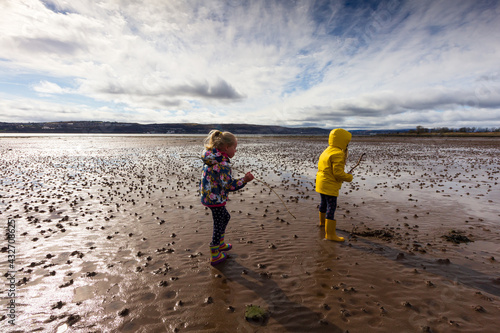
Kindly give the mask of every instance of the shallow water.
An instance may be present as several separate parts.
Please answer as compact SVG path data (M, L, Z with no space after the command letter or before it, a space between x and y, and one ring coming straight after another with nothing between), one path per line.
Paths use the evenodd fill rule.
M355 171L353 183L343 185L336 214L338 232L349 240L342 244L323 241L324 232L316 226L319 197L314 191L316 162L326 143L318 138L241 138L234 162L234 176L243 176L242 171L252 170L257 178L268 183L287 205L287 208L266 185L255 181L231 196L227 206L232 216L226 235L234 247L227 262L213 269L208 263L212 216L200 205L197 190L201 161L184 156L198 156L202 150L201 137L136 137L114 136L88 137L1 138L0 217L4 226L9 218L16 221L15 247L16 315L12 330L58 332L82 331L95 332L198 332L373 331L418 331L428 326L434 332L459 332L494 331L500 311L500 245L499 177L500 143L495 139L353 138L347 170L363 152L367 157ZM242 314L249 303L269 309L271 316L264 325L247 322ZM452 229L470 237L475 242L454 244L440 238ZM363 231L388 231L390 238L359 236ZM8 268L7 251L2 251L0 263L3 272ZM4 310L10 300L3 292L1 303Z

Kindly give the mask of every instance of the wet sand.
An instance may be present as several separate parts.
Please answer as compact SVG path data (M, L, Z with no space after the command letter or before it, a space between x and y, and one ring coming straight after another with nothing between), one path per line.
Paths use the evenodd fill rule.
M208 263L212 225L210 212L200 204L197 189L202 161L181 156L201 154L203 137L182 137L65 136L51 137L0 138L1 163L0 218L4 230L9 219L15 220L16 326L8 325L7 277L1 296L0 325L10 332L346 332L497 332L500 326L500 208L500 143L499 139L464 138L352 138L348 168L355 164L362 152L368 155L354 172L354 182L343 184L336 214L338 233L348 239L343 243L323 241L324 231L317 226L319 197L314 190L315 163L326 143L327 138L239 138L238 152L232 161L237 170L252 170L255 176L271 185L297 219L293 218L273 192L262 183L252 182L240 191L231 194L227 207L232 217L225 236L233 246L228 261L213 268ZM271 316L263 323L247 322L244 317L245 307L251 304L267 309ZM9 269L7 241L4 237L0 259L2 275Z

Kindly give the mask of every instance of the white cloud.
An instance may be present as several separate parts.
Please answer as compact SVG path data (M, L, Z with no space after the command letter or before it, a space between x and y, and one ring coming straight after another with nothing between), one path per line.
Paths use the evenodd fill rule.
M100 1L8 1L0 2L0 46L4 51L0 61L0 73L9 73L9 80L23 81L43 98L48 94L59 94L58 104L45 105L57 112L19 113L14 116L18 121L49 120L132 120L147 122L239 122L288 125L315 124L319 126L374 127L388 128L406 126L431 115L438 122L451 122L447 126L478 121L469 109L485 115L500 108L500 79L498 69L500 26L498 3L485 1L408 1L390 0L379 2L376 8L367 4L348 8L338 2L316 1L161 1L133 2L114 0ZM3 103L35 104L40 102L27 99L30 94L19 89L17 97ZM69 95L95 100L96 108L75 106ZM0 108L0 118L11 119L12 109ZM71 87L61 82L73 82ZM64 114L61 109L73 110Z
M70 92L70 90L61 88L58 84L50 82L43 80L44 81L40 81L37 85L33 86L33 89L37 92L43 94L61 94Z

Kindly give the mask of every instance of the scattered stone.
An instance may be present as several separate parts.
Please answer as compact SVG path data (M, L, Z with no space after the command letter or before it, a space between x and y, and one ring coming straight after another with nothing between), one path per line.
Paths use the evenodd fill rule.
M54 315L50 315L50 317L44 321L42 322L45 323L50 323L57 319L58 319L58 317Z
M53 308L51 309L61 309L65 304L64 302L60 301L59 301L51 307Z
M74 282L72 278L71 280L70 280L66 283L59 286L59 288L64 288L69 286L73 284Z
M477 312L485 313L486 311L482 306L478 305L474 307L474 310Z
M341 316L346 318L351 316L351 313L346 309L342 309L340 310Z
M72 326L73 325L79 321L80 321L81 317L82 316L71 314L67 319L67 324L68 326Z
M447 258L445 259L438 259L437 262L439 264L444 264L446 265L451 263L451 261Z
M118 312L118 314L120 317L124 317L129 315L130 311L128 308L125 308Z
M401 304L405 307L412 308L412 304L410 302L406 301Z
M384 316L387 312L383 306L381 306L379 310L380 310L380 316Z

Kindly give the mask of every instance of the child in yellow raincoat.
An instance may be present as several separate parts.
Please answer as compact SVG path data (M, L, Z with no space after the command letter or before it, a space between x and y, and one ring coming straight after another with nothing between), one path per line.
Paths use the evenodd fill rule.
M348 153L348 145L352 137L351 133L341 128L331 130L329 137L329 147L324 150L319 159L318 166L318 171L316 177L316 192L320 193L321 201L319 208L320 226L325 226L325 239L341 242L345 239L336 235L336 222L334 215L337 205L337 198L343 182L351 182L353 178L352 174L345 173L344 169Z

